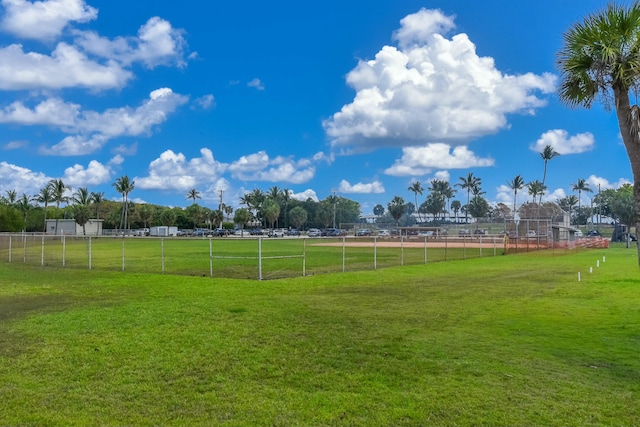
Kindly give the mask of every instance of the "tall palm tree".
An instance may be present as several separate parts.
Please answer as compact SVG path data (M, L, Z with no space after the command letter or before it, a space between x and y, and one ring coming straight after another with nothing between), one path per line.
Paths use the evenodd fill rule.
M66 192L72 190L71 186L67 185L60 179L52 179L49 184L53 198L53 200L56 204L56 222L54 235L58 233L58 217L57 212L61 203L68 203L69 197L65 195Z
M47 210L49 203L53 202L53 193L50 185L46 185L46 186L40 189L40 191L36 197L36 202L44 204L44 232L46 233Z
M135 185L135 181L130 180L128 176L124 175L116 180L116 181L113 185L118 193L122 194L122 210L119 228L121 230L127 227L128 221L128 196L130 192L134 190Z
M26 225L28 213L32 207L31 203L34 199L33 197L29 196L24 192L21 197L15 202L15 206L19 209L22 214L23 218L23 231L27 230L26 229Z
M634 178L634 199L636 215L635 222L636 230L640 229L640 150L640 106L630 104L630 90L635 95L640 79L640 2L635 1L627 6L614 2L609 4L605 10L588 16L584 20L573 25L564 35L563 47L558 56L558 65L562 73L559 91L559 99L570 107L583 106L589 109L597 98L605 98L605 107L614 106L621 136L629 157ZM640 267L640 244L638 250L638 263Z
M467 190L467 207L470 202L470 196L472 191L475 193L480 188L481 184L481 178L475 177L473 173L469 171L467 177L459 177L460 182L454 185ZM465 223L468 223L468 207L465 211Z
M578 179L575 184L574 182L572 185L572 191L577 191L578 193L578 215L580 215L581 209L581 193L584 192L591 192L593 191L589 186L585 179Z
M550 160L560 155L551 145L546 145L540 155L544 162L544 170L542 182L544 185L546 181L547 170L548 166L549 159Z
M187 200L188 199L192 199L194 204L195 204L197 199L201 199L201 197L200 193L197 189L193 188L191 189L190 189L186 195Z
M455 200L451 202L451 209L453 210L456 221L456 224L458 221L458 212L461 210L462 206L460 201L456 200Z
M91 196L91 202L95 204L96 206L96 219L100 220L100 208L101 204L105 201L104 192L92 192L90 198Z
M522 176L520 175L516 175L511 181L507 181L509 188L513 190L514 194L513 211L513 215L515 219L516 209L517 195L518 191L522 190L526 185L524 180Z
M418 194L422 196L424 189L422 185L419 181L414 181L412 185L408 187L408 191L410 191L414 193L415 203L416 208L419 206L417 198ZM418 210L418 216L419 222L423 222L420 214L420 210Z

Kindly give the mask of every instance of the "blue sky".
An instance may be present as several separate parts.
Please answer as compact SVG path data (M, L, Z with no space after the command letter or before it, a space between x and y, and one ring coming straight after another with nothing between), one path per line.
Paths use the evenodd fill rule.
M481 179L488 201L511 204L514 198L505 183L519 173L528 182L542 178L544 164L538 152L548 143L562 154L548 163L546 200L554 201L571 193L571 184L585 178L592 188L614 188L633 179L614 115L597 104L590 110L567 108L559 103L555 92L560 77L554 61L568 26L607 5L604 1L539 0L535 2L497 0L387 1L260 1L228 2L184 0L180 2L101 0L0 0L0 191L35 194L53 178L121 200L111 184L125 174L135 181L133 201L176 206L189 206L186 194L193 187L202 193L201 205L217 208L221 190L224 202L236 207L243 192L274 187L290 189L292 197L322 199L335 193L360 202L365 215L378 203L385 206L396 194L413 203L414 195L406 189L417 179L427 188L432 179L445 179L454 185L470 172ZM588 204L593 194L583 193L582 204ZM520 192L517 203L525 202L525 192ZM455 196L465 204L466 193Z

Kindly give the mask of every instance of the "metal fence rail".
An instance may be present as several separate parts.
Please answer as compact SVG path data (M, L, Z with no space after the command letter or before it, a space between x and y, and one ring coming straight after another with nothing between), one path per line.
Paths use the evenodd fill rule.
M411 265L484 257L553 248L554 244L546 240L526 238L513 239L498 235L418 237L401 236L397 238L362 237L318 238L297 237L291 238L267 238L229 237L217 238L70 236L54 236L41 234L24 233L20 234L0 234L0 262L19 263L42 267L102 270L234 278L266 279L348 271L369 270L394 266ZM572 250L579 246L563 247L557 250Z

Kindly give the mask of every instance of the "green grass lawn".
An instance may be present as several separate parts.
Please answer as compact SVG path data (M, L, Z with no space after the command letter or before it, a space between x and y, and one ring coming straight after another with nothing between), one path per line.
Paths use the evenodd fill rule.
M414 426L435 425L640 425L640 276L635 249L616 248L566 253L542 252L334 274L264 281L31 267L18 263L0 265L0 425L284 425Z

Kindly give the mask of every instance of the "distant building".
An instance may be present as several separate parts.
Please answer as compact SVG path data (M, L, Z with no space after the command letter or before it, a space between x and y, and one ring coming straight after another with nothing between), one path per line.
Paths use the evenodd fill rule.
M83 227L77 224L74 219L46 219L46 234L51 235L83 235ZM91 219L84 225L84 233L88 236L98 236L102 235L102 231L103 219ZM56 228L56 220L57 222L57 231Z

